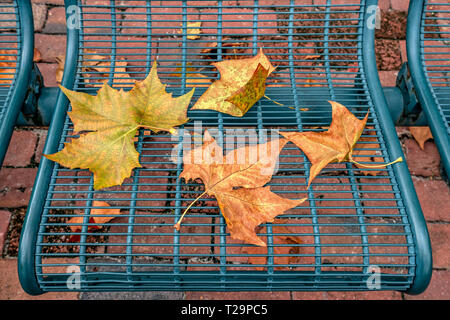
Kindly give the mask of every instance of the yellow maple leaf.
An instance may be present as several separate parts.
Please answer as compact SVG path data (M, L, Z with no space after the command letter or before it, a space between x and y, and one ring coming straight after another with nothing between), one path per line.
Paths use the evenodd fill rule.
M201 97L197 101L192 109L209 109L229 114L233 116L242 117L258 100L264 96L266 86L265 82L267 78L275 69L261 49L257 55L251 58L226 60L212 64L220 71L221 78L211 84Z
M194 40L200 38L199 34L201 33L201 26L202 22L200 21L196 22L187 22L187 39L192 40ZM179 33L182 33L182 30L180 30Z
M133 139L137 133L139 128L146 128L156 132L161 131L176 132L175 127L188 122L187 109L195 89L179 97L173 98L171 93L165 91L166 87L159 80L155 61L149 74L145 80L136 82L134 86L130 91L116 90L104 83L96 96L61 88L71 102L72 110L68 113L73 123L75 133L80 133L80 137L65 143L64 149L54 154L44 155L49 159L55 161L66 167L88 169L94 174L94 189L100 189L121 184L125 178L129 177L134 167L140 167L139 154L135 149Z

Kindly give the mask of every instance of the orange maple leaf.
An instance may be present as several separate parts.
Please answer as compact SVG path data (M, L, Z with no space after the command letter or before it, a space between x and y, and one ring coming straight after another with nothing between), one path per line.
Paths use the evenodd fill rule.
M206 109L213 110L229 114L238 117L242 117L258 100L264 96L266 87L265 83L267 78L275 69L261 49L259 53L253 57L244 59L234 59L221 61L213 64L220 72L221 78L211 84L195 104L192 109Z
M98 207L110 207L109 203L102 201L93 201L92 205L93 207L91 210L89 220L88 220L91 225L88 226L88 231L102 228L103 227L95 224L103 224L108 222L115 218L118 215L120 215L120 209L116 209L112 208L111 209L97 208ZM83 213L79 213L74 217L70 218L67 223L69 226L72 232L77 232L81 231L82 227L81 225L84 221L84 217Z
M298 263L300 259L297 255L300 253L300 247L297 245L304 243L300 237L290 230L288 226L274 224L272 226L273 242L274 246L273 251L274 252L273 259L273 265L288 265L292 263ZM248 263L254 264L267 265L268 255L268 251L267 247L244 247L243 250L248 255ZM288 270L288 268L284 266L275 266L275 270ZM276 219L273 223L284 223L286 222L280 219ZM254 269L263 271L265 268L257 265ZM290 234L292 235L285 235Z
M367 122L369 114L368 112L363 120L359 120L343 105L333 101L329 101L332 107L332 122L328 130L324 132L280 132L280 134L298 146L305 154L311 163L308 188L315 177L319 174L322 169L330 163L348 161L366 168L381 168L394 163L403 161L401 157L388 164L378 165L367 165L356 162L352 157L353 149L361 135Z
M409 130L418 144L422 150L424 150L425 142L433 138L431 131L429 127L425 126L426 127L409 127Z
M218 205L225 219L232 238L244 241L251 244L262 246L267 246L255 233L255 228L261 223L273 221L275 217L290 209L303 203L306 199L292 200L283 198L272 192L269 186L263 186L271 180L281 148L288 142L284 139L274 139L264 144L251 145L235 149L223 156L223 150L206 129L204 136L203 145L186 152L183 158L184 169L180 176L187 181L200 178L205 186L205 192L189 205L175 226L179 230L182 217L197 200L205 194L213 196L217 199Z

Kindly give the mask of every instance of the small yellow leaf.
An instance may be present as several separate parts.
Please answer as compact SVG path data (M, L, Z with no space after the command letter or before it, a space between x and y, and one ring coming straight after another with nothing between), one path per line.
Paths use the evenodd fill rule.
M192 40L194 40L200 38L199 34L201 33L201 26L202 22L200 21L196 22L187 22L187 39ZM182 30L179 30L178 33L182 33Z

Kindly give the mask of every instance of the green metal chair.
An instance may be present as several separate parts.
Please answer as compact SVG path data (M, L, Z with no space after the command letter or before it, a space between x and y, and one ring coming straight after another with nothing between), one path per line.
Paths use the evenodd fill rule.
M31 5L29 1L3 1L0 4L0 167L3 162L16 121L27 94L33 62L34 35Z
M415 90L433 135L437 147L441 156L441 160L448 177L450 173L450 85L449 79L450 65L450 3L422 0L418 1L411 1L409 9L407 32L407 51L410 71Z
M214 199L205 199L192 208L179 232L172 227L189 203L202 192L203 185L180 180L182 149L173 149L180 142L166 133L153 135L142 129L136 139L142 168L136 168L123 185L98 191L94 191L92 176L87 170L71 170L42 158L22 231L19 255L19 274L22 287L30 294L58 291L198 290L225 291L397 290L413 294L423 292L429 283L432 267L431 247L425 222L405 161L383 169L362 170L349 163L328 165L306 191L310 163L302 152L292 144L286 145L280 156L279 169L269 184L274 192L287 198L309 197L307 203L279 217L276 224L263 224L259 233L268 243L266 251L230 239L224 220ZM95 94L104 79L115 88L129 88L134 79L143 79L156 59L160 78L176 96L191 91L192 79L202 80L206 85L219 77L211 62L255 55L261 47L277 69L268 80L267 96L286 106L280 106L267 99L262 99L241 119L216 112L190 110L188 116L192 121L180 128L180 132L194 130L200 121L203 128L216 129L218 142L224 142L231 128L251 129L260 134L269 129L322 131L331 122L331 109L327 101L334 100L346 105L359 118L370 112L367 128L355 150L367 150L361 161L389 162L403 155L378 76L375 60L374 39L377 0L338 2L329 0L320 5L305 5L300 1L267 2L261 1L203 1L142 1L102 3L68 0L66 6L68 27L65 71L62 84L66 88ZM59 150L73 137L71 121L67 114L70 106L65 96L59 93L44 152L48 155ZM121 211L121 216L102 226L89 220L94 201L104 201ZM200 38L188 37L188 22L202 21ZM71 230L66 221L79 213L84 217L79 230ZM198 83L193 102L204 92L205 87Z

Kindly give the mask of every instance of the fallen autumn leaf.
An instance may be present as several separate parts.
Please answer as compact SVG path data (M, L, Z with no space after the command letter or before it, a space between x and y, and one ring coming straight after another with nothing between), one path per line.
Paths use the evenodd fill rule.
M382 168L397 162L401 162L403 158L399 158L389 164L377 165L369 165L356 162L353 158L353 150L365 127L369 114L368 112L363 120L359 120L343 105L333 101L329 101L332 107L332 122L328 130L324 132L280 132L280 134L298 146L305 154L311 163L310 172L308 182L308 188L313 180L320 172L320 171L330 163L348 161L365 168Z
M122 90L115 90L105 83L95 96L80 92L72 91L62 87L61 89L71 101L72 109L68 114L74 124L74 133L80 133L80 137L73 139L69 143L65 143L64 149L54 154L44 155L49 159L55 161L66 167L88 169L94 174L94 190L122 184L123 180L131 175L132 170L136 167L140 167L139 154L135 148L133 140L140 127L150 129L154 132L165 131L175 133L175 127L190 121L187 117L187 109L195 89L182 96L173 98L171 93L165 91L166 87L159 80L155 61L149 74L145 80L135 83L134 87L128 92Z
M242 117L258 100L264 96L266 86L265 82L267 78L275 69L261 49L257 55L251 58L243 59L224 60L213 64L220 72L221 78L210 85L209 87L197 101L192 109L206 109L213 110L229 114L238 117Z
M232 238L244 241L251 244L262 246L267 246L255 233L255 228L261 223L273 221L275 217L290 209L303 203L306 199L295 200L285 199L270 191L270 187L264 186L270 181L276 166L279 154L287 141L283 139L276 139L264 144L251 145L231 150L224 156L221 148L206 129L204 136L203 145L186 152L183 158L184 170L179 176L187 181L200 178L205 186L205 192L198 197L188 206L174 228L179 229L183 217L193 204L205 194L215 197L219 207L225 219Z
M433 138L430 128L426 126L422 126L424 127L409 127L409 130L416 141L419 145L422 150L424 150L424 148L425 142Z

